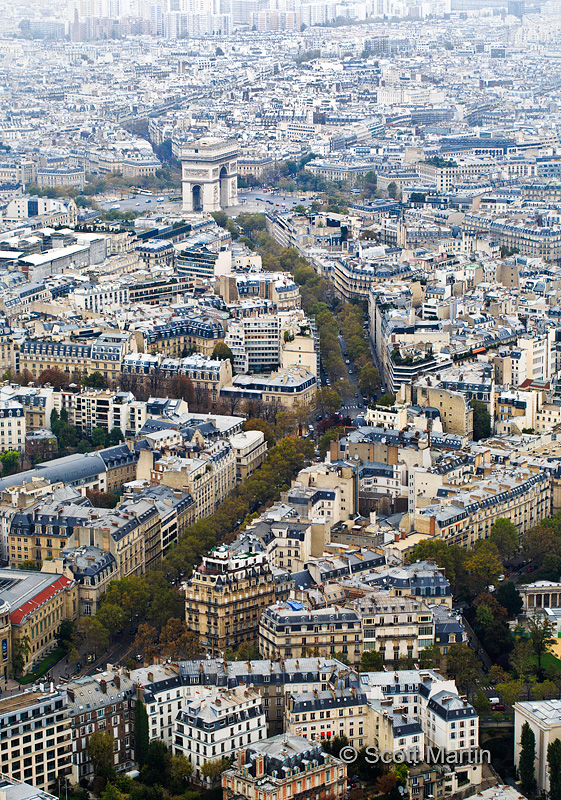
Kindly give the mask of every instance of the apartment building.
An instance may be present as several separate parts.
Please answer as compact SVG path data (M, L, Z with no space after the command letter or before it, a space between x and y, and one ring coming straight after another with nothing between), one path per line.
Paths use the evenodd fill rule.
M251 686L240 685L234 688L214 688L200 687L197 696L189 701L179 715L174 725L175 731L173 749L175 753L182 753L193 764L195 778L202 780L201 767L207 761L222 758L229 758L241 749L266 738L267 734L265 715L261 695Z
M259 431L244 431L229 437L229 441L236 461L236 481L238 484L242 483L262 464L266 457L268 447L263 432Z
M368 585L382 588L388 592L390 596L401 598L414 597L431 606L440 605L451 609L453 600L451 586L445 575L444 570L437 565L432 558L425 560L397 567L390 567L380 569L368 576Z
M34 431L38 431L50 428L50 417L55 404L53 387L27 387L12 386L8 387L3 387L0 393L0 397L15 401L23 406L25 417L25 422L26 432Z
M42 688L38 691L30 691L0 699L0 771L11 779L31 783L40 790L57 789L59 777L70 779L72 774L72 742L71 721L65 692L55 689L47 689Z
M128 304L130 299L128 286L126 284L108 282L110 283L93 283L81 285L76 287L72 295L72 302L78 308L93 315L101 315L109 311L113 311L123 307Z
M99 673L92 677L85 676L69 683L65 688L72 733L72 783L78 783L83 779L89 780L94 777L94 769L88 745L92 734L98 731L108 731L112 736L114 745L113 764L117 772L133 768L135 764L134 743L134 706L136 694L136 686L125 671L114 673Z
M123 501L115 510L93 509L88 518L74 528L72 543L77 547L92 545L112 554L116 561L118 578L142 574L161 559L161 522L157 508L146 499L132 500Z
M171 319L170 323L154 325L146 329L137 331L136 338L138 352L155 353L161 353L172 358L186 357L190 352L197 351L210 358L215 345L219 342L224 341L225 333L222 323L216 318L204 315L194 314L186 315Z
M516 248L520 254L537 258L541 258L549 262L557 262L561 260L561 229L557 224L546 227L537 218L529 221L525 218L520 221L506 217L487 216L473 213L466 213L461 227L468 234L489 234L497 238L500 244L512 249Z
M334 606L318 609L309 609L300 602L289 600L285 602L279 602L264 609L259 620L259 648L265 658L287 658L317 655L325 657L333 656L337 653L343 653L352 665L358 665L361 657L363 636L360 616L352 609L339 608Z
M442 748L445 752L474 750L479 745L479 719L474 709L465 697L459 695L454 680L443 678L439 673L432 670L400 670L393 672L380 672L361 674L360 687L367 694L371 710L383 720L385 714L397 717L401 716L419 726L426 744L435 748ZM423 743L421 739L417 742L406 738L404 729L397 739L397 749L412 747ZM416 732L410 731L408 735L420 735L417 727ZM377 730L385 729L381 720Z
M450 489L446 498L450 504L432 503L423 508L416 508L414 516L414 528L419 533L427 533L470 548L479 539L487 538L495 519L507 517L516 527L520 535L551 514L552 495L551 478L545 471L521 466L513 469L497 468L491 476L475 481L466 488Z
M15 400L0 400L0 451L16 450L21 453L25 452L26 428L26 417L23 405Z
M110 582L118 579L118 572L116 559L112 554L95 546L82 545L78 547L67 547L57 556L43 563L43 571L51 573L64 575L75 582L78 588L78 616L93 616L99 608L102 595L106 592Z
M273 575L265 552L253 552L232 546L221 545L202 558L201 564L194 569L191 577L184 585L186 604L186 620L189 628L198 632L203 650L211 656L218 656L228 648L237 648L243 641L257 644L260 614L275 600L275 587Z
M313 401L317 387L317 379L303 367L292 367L286 370L280 370L268 376L250 375L238 375L233 378L232 385L223 387L220 392L221 397L231 400L254 400L277 406L283 406L288 409L292 408L297 405L306 406Z
M111 385L117 385L123 357L129 348L129 334L107 333L101 335L92 343L63 342L42 340L38 341L24 341L15 355L16 367L20 371L28 370L35 379L45 370L52 369L71 373L75 371L86 374L99 371Z
M225 771L222 776L222 786L226 797L232 794L248 797L260 796L261 800L275 800L280 797L292 797L303 796L305 792L319 800L334 800L345 795L347 768L345 763L325 752L319 743L313 743L307 738L290 734L282 734L241 749L237 755L237 759L229 770Z
M75 425L88 435L91 435L93 429L97 427L109 432L115 428L121 431L124 435L128 428L128 423L130 415L130 404L134 402L134 395L129 392L115 392L109 389L103 390L89 389L73 395L72 400L73 407L69 415Z
M278 315L264 315L233 320L229 323L225 341L232 351L234 358L234 373L239 374L269 373L278 368L280 363L280 319Z
M402 658L418 659L421 651L434 643L434 621L431 609L419 598L391 596L387 591L376 591L356 600L352 606L361 620L364 650L375 650L380 653L384 661L396 664Z
M171 379L177 376L185 376L191 380L195 390L208 392L209 397L213 402L218 399L222 387L231 384L232 378L232 366L229 360L219 360L213 359L198 352L183 358L172 358L157 354L134 353L126 355L121 366L122 374L142 377Z
M194 502L194 521L210 516L221 502L236 485L235 469L236 471L235 457L231 449L222 448L215 455L213 460L206 452L202 457L184 458L177 456L164 456L156 461L150 475L150 482L154 485L163 485L189 494Z
M289 690L287 694L285 712L285 731L291 734L297 733L309 741L322 743L333 737L345 736L351 745L358 749L370 742L370 714L366 694L353 685L348 688L333 688L326 690L316 690L295 693Z
M12 330L6 319L0 321L0 369L2 370L2 374L9 369L13 369L14 363L14 350L12 334Z

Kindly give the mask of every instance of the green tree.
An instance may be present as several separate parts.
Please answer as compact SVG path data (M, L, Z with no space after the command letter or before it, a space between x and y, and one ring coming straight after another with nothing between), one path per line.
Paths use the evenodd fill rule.
M149 746L149 723L146 709L142 701L137 700L135 708L135 752L136 758L140 766L144 765L147 759Z
M113 737L108 730L96 730L90 736L87 746L87 750L93 766L95 776L102 778L106 783L115 777L114 758L114 741Z
M514 671L517 677L524 681L528 682L535 671L532 657L533 655L533 647L531 641L524 639L519 639L516 643L509 657L510 666Z
M497 690L507 705L512 707L521 697L524 690L524 686L522 680L511 680L504 683L497 684Z
M472 702L474 707L476 711L479 716L486 716L490 713L491 709L491 704L489 700L485 694L482 689L478 688L475 697Z
M192 763L187 759L185 755L181 753L176 754L171 756L170 763L170 775L172 786L176 789L178 794L185 789L185 781L190 778L194 771Z
M116 427L111 429L109 436L109 445L117 445L125 440L121 429Z
M95 389L103 389L107 387L107 382L105 378L102 373L98 371L95 371L89 375L84 376L82 379L82 384L87 387Z
M325 459L326 454L330 447L331 442L336 441L343 432L344 428L338 427L336 428L331 428L324 433L320 438L318 444L318 448L321 459Z
M373 649L368 650L364 650L361 656L360 667L361 670L366 672L375 671L379 671L383 669L383 660L381 654L377 651Z
M379 398L377 404L381 406L385 406L390 407L394 405L396 401L396 395L391 393L383 394L381 398Z
M166 786L170 778L171 764L171 754L163 741L159 740L153 740L149 742L146 760L141 772L141 780L151 786L157 785Z
M18 564L18 568L25 571L40 571L42 562L38 562L31 560L26 560Z
M116 638L126 625L126 615L122 608L114 603L104 602L99 608L94 618Z
M317 410L323 413L333 413L337 411L341 408L342 402L340 395L331 387L324 387L316 391L315 404Z
M74 628L74 621L67 619L68 620L63 620L57 632L57 646L67 651L70 649L72 643Z
M363 367L360 371L358 384L361 391L367 397L371 398L376 394L380 387L381 381L381 377L379 371L375 366L370 364Z
M472 400L471 403L473 410L473 437L475 441L488 438L491 434L491 418L486 406L482 401Z
M495 593L496 600L506 609L510 618L516 618L522 609L523 603L521 596L516 587L511 581L503 581L498 587Z
M530 796L534 795L536 791L535 768L535 760L536 756L535 743L535 736L528 722L524 722L521 731L521 737L520 742L521 748L519 760L519 776L522 790L526 796Z
M108 435L104 428L99 427L95 427L92 431L92 436L91 436L93 447L105 447L107 444Z
M214 212L211 212L211 215L219 226L225 229L229 218L227 214L223 211L218 211Z
M467 558L467 551L463 548L457 545L451 545L445 542L441 539L435 539L431 540L427 539L419 543L412 551L409 557L411 562L423 561L429 558L433 558L438 566L444 569L445 576L453 588L464 580L465 572L465 562Z
M218 342L215 346L212 353L211 358L217 360L223 360L221 361L230 360L233 366L234 358L232 350L223 342Z
M95 655L104 651L107 647L110 639L108 630L104 626L96 617L82 617L77 624L74 636L74 641L77 646L83 646L88 655Z
M12 664L16 675L22 673L24 669L31 650L31 644L30 637L26 634L20 638L16 638L13 640L12 653Z
M0 461L2 465L2 475L10 475L18 471L20 460L20 453L16 450L6 450L0 454Z
M391 181L388 185L387 188L388 196L393 199L396 199L398 195L398 187L395 181Z
M543 679L542 662L543 655L548 651L549 644L549 640L553 637L554 629L553 625L545 615L541 617L529 617L527 624L533 650L537 658L538 673Z
M510 558L518 549L518 533L514 524L509 520L505 518L498 518L494 523L491 528L489 540L497 546L499 553L502 558Z
M561 741L557 738L548 745L547 755L547 759L549 775L549 800L561 800Z
M457 684L462 690L467 691L471 685L475 683L480 674L480 668L478 660L472 648L465 644L458 643L450 646L446 658L446 671L449 676L455 678Z
M227 758L222 757L204 762L201 767L201 774L208 780L211 785L218 782L218 780L224 771L229 768L230 764Z

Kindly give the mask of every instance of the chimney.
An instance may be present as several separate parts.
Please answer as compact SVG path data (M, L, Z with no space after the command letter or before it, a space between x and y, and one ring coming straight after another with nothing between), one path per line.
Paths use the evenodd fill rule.
M100 687L102 692L105 694L107 693L107 683L105 679L102 679L100 682Z
M259 754L256 759L256 778L260 778L264 776L264 756L261 754Z
M246 761L246 752L243 748L238 751L238 767L241 767L245 765Z
M114 677L114 683L117 689L120 689L121 685L121 679L119 674L115 674Z

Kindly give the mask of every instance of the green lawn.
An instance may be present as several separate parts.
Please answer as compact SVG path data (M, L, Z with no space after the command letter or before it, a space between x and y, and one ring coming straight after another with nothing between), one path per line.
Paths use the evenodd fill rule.
M32 683L43 676L57 663L62 659L66 651L62 648L58 648L47 656L40 664L36 670L17 679L20 684L24 685Z
M549 666L553 666L557 670L561 672L561 661L552 654L548 652L543 655L541 660L543 670ZM532 659L534 664L537 666L537 656L533 655Z

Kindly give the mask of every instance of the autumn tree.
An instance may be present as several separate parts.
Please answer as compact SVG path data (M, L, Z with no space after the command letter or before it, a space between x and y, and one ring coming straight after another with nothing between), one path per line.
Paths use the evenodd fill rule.
M47 369L40 373L39 377L37 379L37 384L41 386L49 384L56 389L59 389L64 386L69 382L69 374L60 370L52 368L53 369Z
M499 556L499 552L495 544L487 540L479 540L476 544L473 550L469 551L466 559L465 566L468 576L469 583L473 592L477 594L489 585L495 585L502 570L502 565Z
M138 628L138 631L134 641L134 648L138 653L142 654L146 663L150 664L154 662L158 655L158 647L157 643L158 635L156 628L146 623L142 623Z

